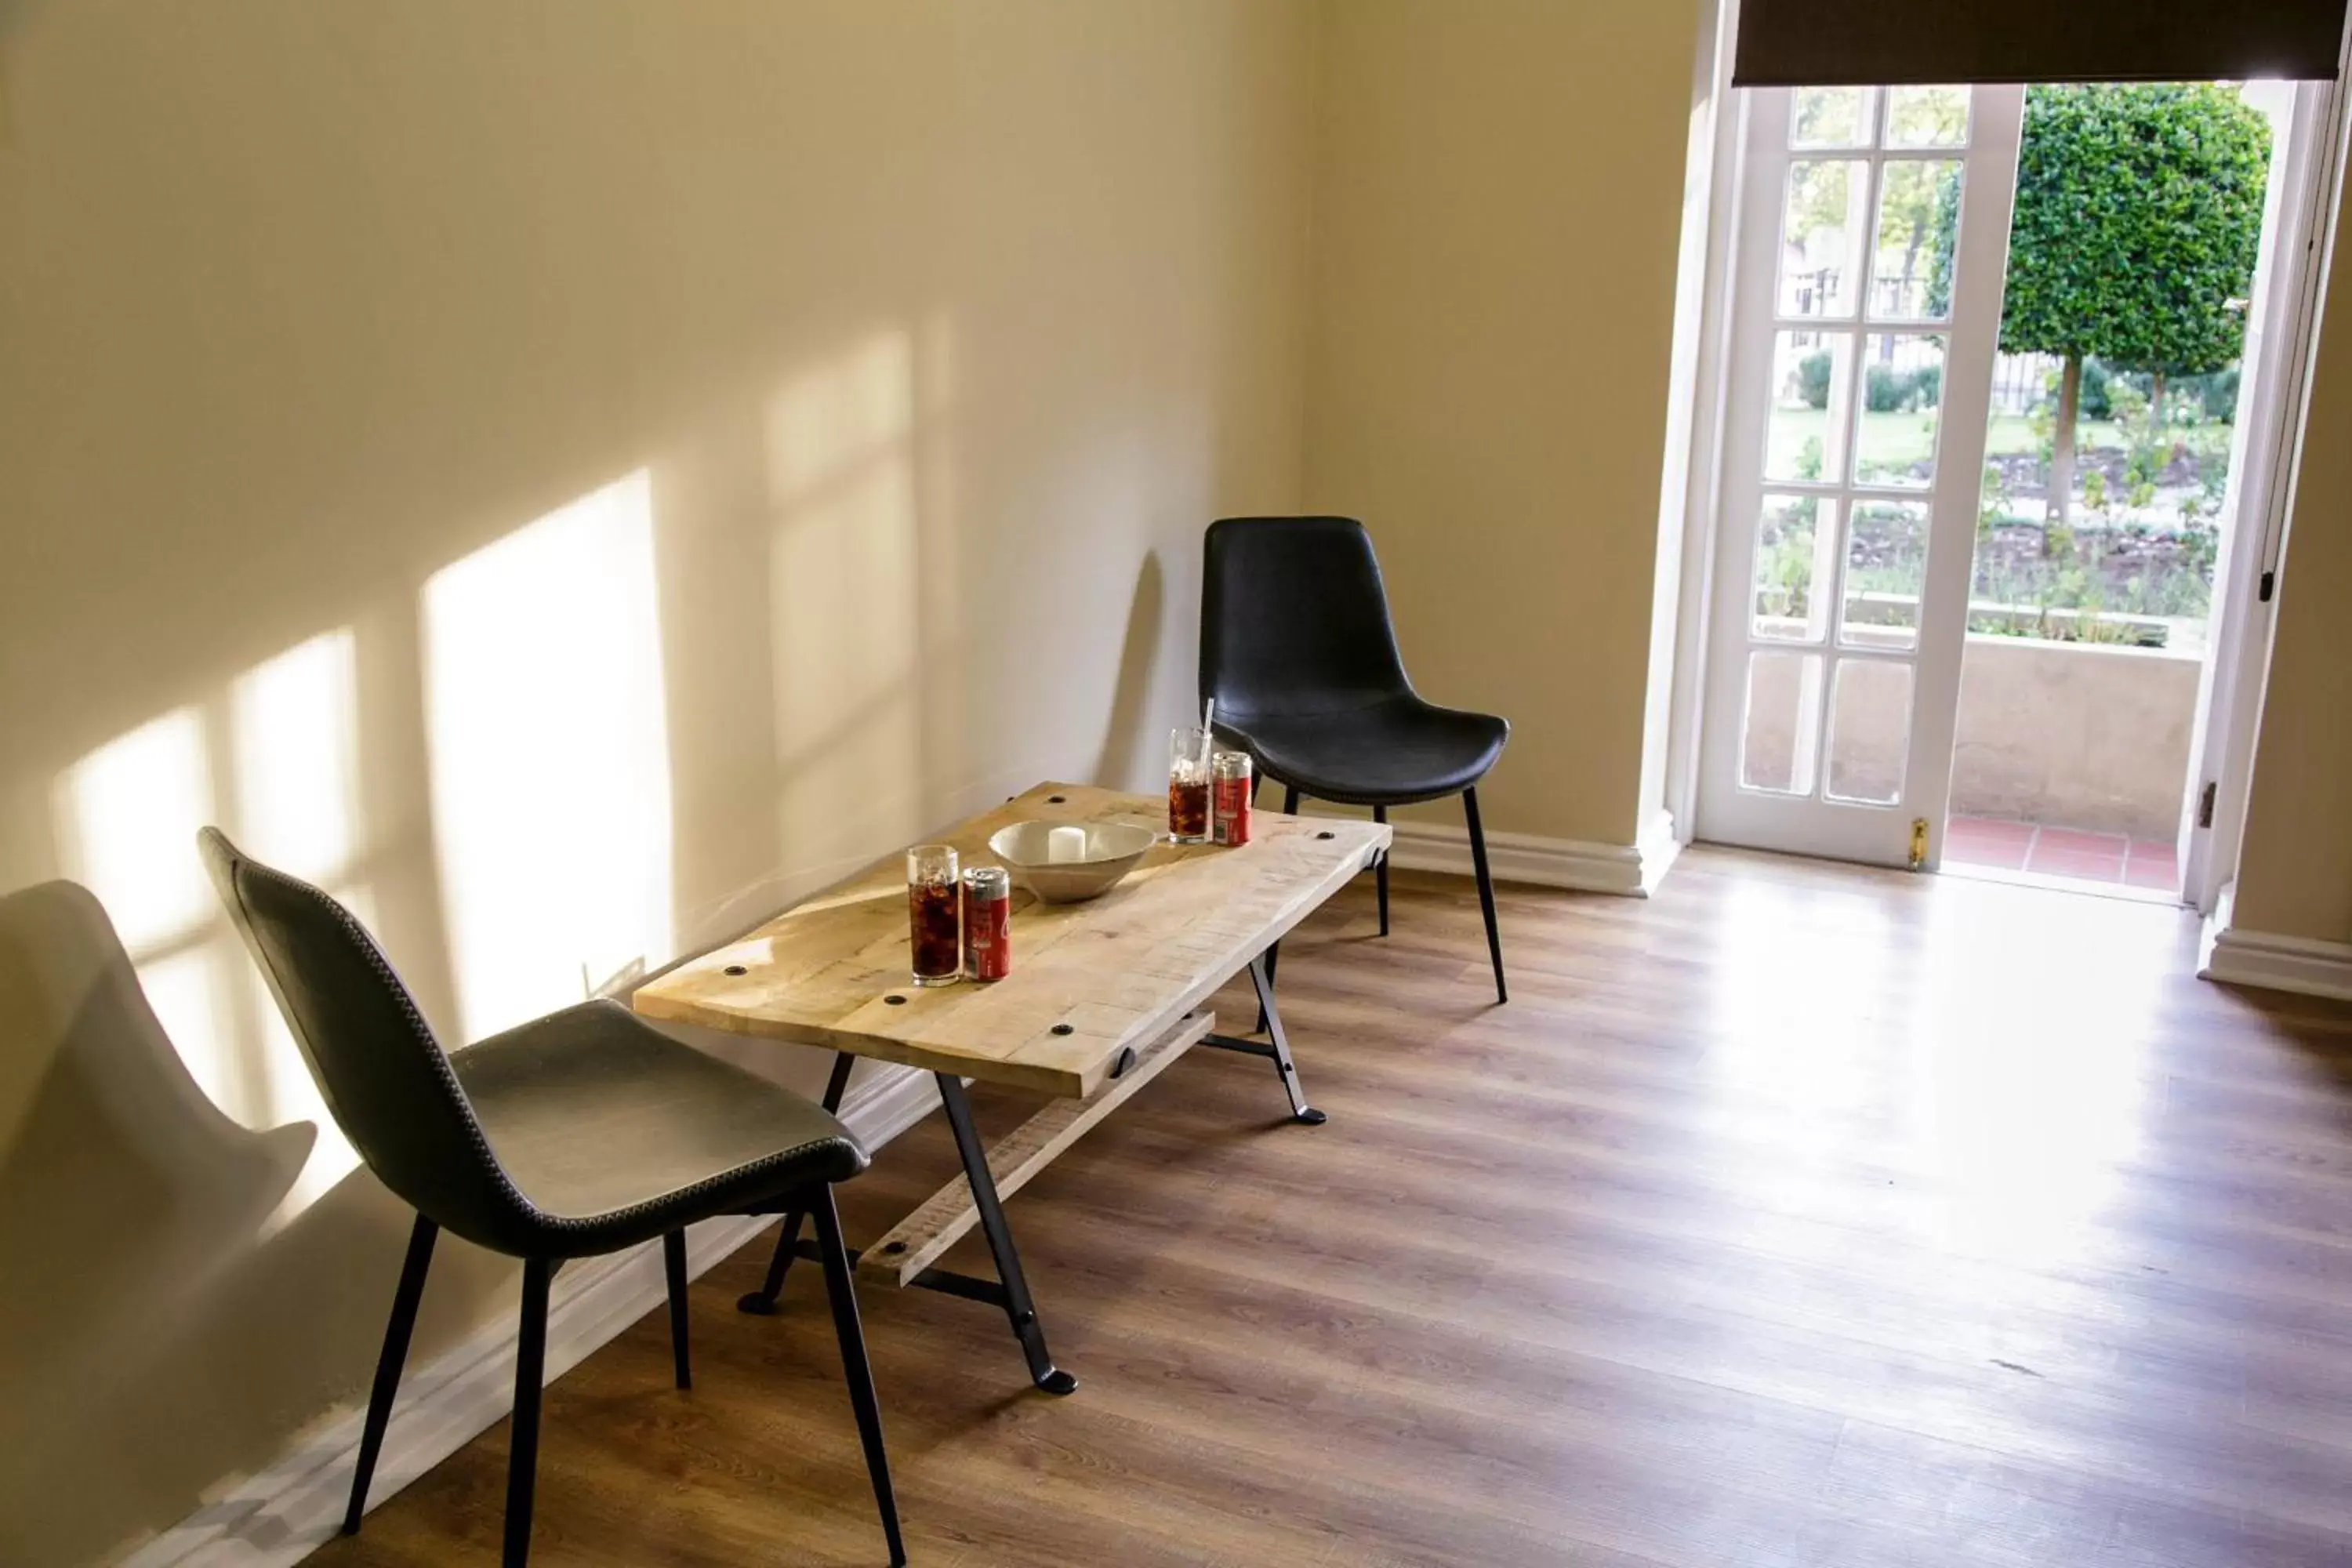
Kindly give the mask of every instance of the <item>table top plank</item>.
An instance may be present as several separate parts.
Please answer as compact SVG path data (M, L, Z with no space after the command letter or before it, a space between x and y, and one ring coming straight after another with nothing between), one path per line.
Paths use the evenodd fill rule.
M1297 817L1258 811L1250 844L1237 847L1157 844L1120 885L1093 901L1048 906L1016 889L1013 911L1013 973L1002 983L919 989L910 984L903 856L897 853L734 942L671 970L636 991L633 1004L644 1016L844 1051L1070 1097L1093 1093L1122 1050L1151 1043L1356 874L1391 839L1388 826L1360 820ZM940 834L969 864L994 861L987 838L1015 821L1126 822L1164 827L1164 799L1048 783Z

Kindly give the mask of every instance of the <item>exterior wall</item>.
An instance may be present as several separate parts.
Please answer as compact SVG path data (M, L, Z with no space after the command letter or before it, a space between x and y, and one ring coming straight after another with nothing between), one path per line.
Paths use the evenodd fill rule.
M2168 841L2178 830L2189 764L2200 660L2153 650L1972 635L1964 656L1951 811L1958 815L2009 818ZM1864 797L1889 792L1898 776L1907 714L1908 688L1893 681L1855 682L1838 697L1828 758L1844 792ZM1801 705L1798 667L1794 659L1767 661L1751 693L1748 761L1755 777L1783 778L1790 769Z

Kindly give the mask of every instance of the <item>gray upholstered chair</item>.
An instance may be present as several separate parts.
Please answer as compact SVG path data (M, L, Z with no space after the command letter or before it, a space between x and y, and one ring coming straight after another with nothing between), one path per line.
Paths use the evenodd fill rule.
M683 1227L709 1216L793 1209L813 1214L853 1407L894 1565L905 1562L875 1394L830 1185L863 1171L868 1155L841 1123L808 1100L665 1036L611 1001L574 1006L446 1054L375 942L349 911L319 889L246 858L215 828L200 834L201 851L223 900L267 981L335 1120L365 1163L417 1213L371 1395L344 1531L356 1532L394 1400L438 1230L524 1261L503 1561L516 1568L528 1559L550 1280L563 1260L612 1253L660 1237L665 1243L677 1380L688 1385Z

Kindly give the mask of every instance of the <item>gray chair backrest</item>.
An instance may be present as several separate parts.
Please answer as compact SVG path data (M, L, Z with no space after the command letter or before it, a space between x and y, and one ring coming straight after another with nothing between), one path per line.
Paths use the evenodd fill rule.
M322 890L246 857L215 827L199 832L200 851L223 902L260 969L335 1121L367 1165L392 1191L444 1228L499 1251L517 1252L538 1217L499 1167L438 1041L373 939L351 913Z

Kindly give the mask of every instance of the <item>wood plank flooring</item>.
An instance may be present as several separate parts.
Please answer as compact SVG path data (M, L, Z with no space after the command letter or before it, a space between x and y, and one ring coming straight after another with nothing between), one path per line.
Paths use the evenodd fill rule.
M2352 1009L2211 987L2189 978L2194 921L2180 911L2063 893L1698 850L1646 902L1510 889L1500 899L1514 1000L1494 1007L1475 899L1465 883L1400 874L1392 937L1376 939L1368 878L1286 942L1280 984L1304 1082L1329 1125L1293 1127L1265 1061L1195 1051L1008 1205L1057 1358L1082 1380L1066 1401L1031 1393L1000 1312L924 1292L861 1289L913 1561L922 1568L1019 1565L1981 1565L1985 1568L2352 1564ZM880 1563L882 1552L815 1272L801 1265L776 1320L734 1312L765 1260L764 1237L694 1287L695 1390L669 1387L666 1319L658 1310L551 1388L542 1430L537 1564ZM319 1568L496 1562L506 1440L500 1426L371 1515L364 1534L318 1552ZM953 1171L952 1145L936 1118L887 1149L842 1199L852 1239L877 1235ZM984 1131L1013 1126L1034 1104L999 1093L979 1097ZM968 1238L947 1261L984 1274L985 1247ZM1245 984L1213 1005L1246 1019Z

